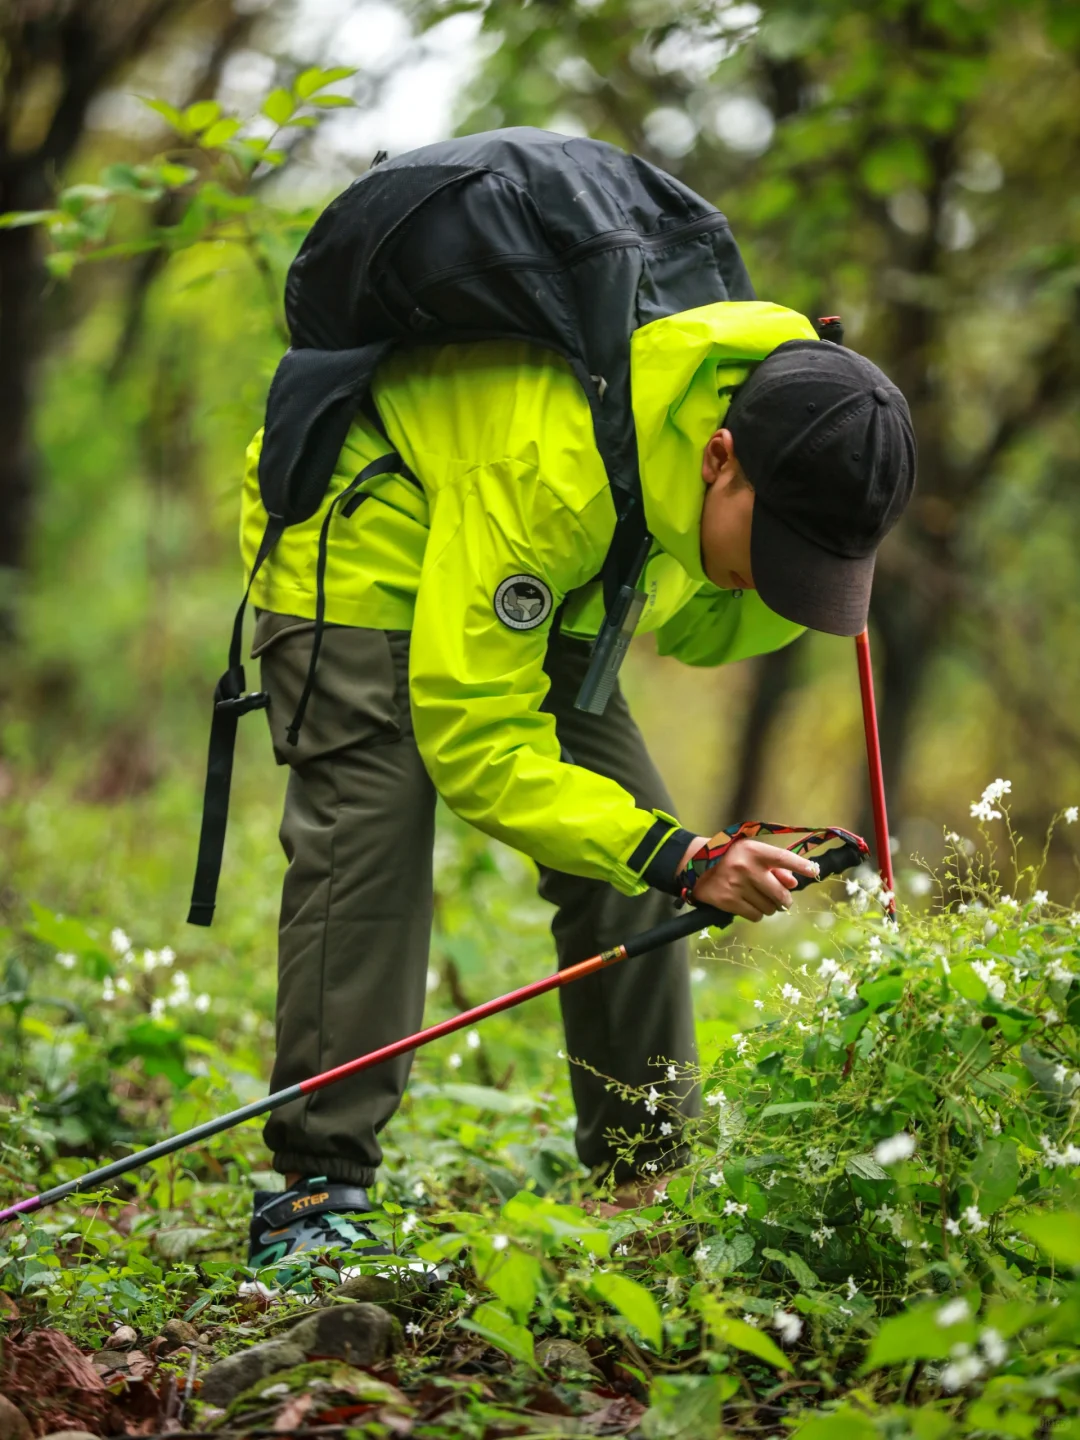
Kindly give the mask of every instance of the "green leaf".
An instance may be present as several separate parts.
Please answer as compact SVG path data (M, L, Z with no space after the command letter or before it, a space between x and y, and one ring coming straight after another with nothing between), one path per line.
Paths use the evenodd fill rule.
M201 1241L213 1236L216 1232L210 1228L192 1225L182 1226L160 1231L155 1238L155 1246L161 1254L171 1259L182 1259Z
M662 1348L662 1320L656 1301L648 1290L626 1276L616 1273L597 1274L592 1280L590 1288L594 1294L608 1303L658 1351Z
M207 129L215 123L221 115L222 108L219 102L211 100L198 101L187 107L184 113L184 120L191 133L198 134Z
M1053 1259L1069 1266L1080 1266L1080 1211L1063 1212L1034 1213L1016 1222L1017 1228L1033 1240Z
M219 147L232 138L241 127L241 121L234 117L227 117L219 120L206 129L200 138L199 143L203 148L212 148Z
M693 1258L702 1273L710 1279L732 1274L746 1266L753 1257L755 1247L753 1237L745 1232L740 1232L731 1237L716 1235L702 1242L693 1253Z
M493 1252L492 1259L482 1267L477 1267L478 1278L494 1293L518 1322L523 1323L531 1312L537 1295L542 1269L540 1259L517 1246Z
M503 1091L490 1087L466 1083L431 1086L428 1093L482 1110L505 1115L532 1113L543 1108L543 1103L527 1093Z
M872 1419L864 1413L848 1405L842 1405L839 1409L813 1416L795 1430L793 1440L875 1440L879 1433Z
M794 1368L791 1361L767 1334L746 1322L729 1314L724 1304L701 1285L695 1285L690 1294L690 1306L697 1310L717 1342L743 1351L779 1368L790 1371Z
M268 95L261 108L261 113L266 116L279 126L284 125L292 116L296 107L293 95L287 90L278 87Z
M512 1357L536 1369L533 1335L523 1326L516 1324L506 1312L493 1304L486 1303L477 1307L470 1319L459 1320L457 1324L462 1328L477 1334Z
M819 1278L803 1258L794 1252L786 1252L773 1248L767 1248L762 1251L763 1257L783 1265L803 1289L813 1290L820 1285Z
M829 1108L825 1102L815 1101L800 1101L766 1105L760 1113L761 1120L775 1116L789 1115L822 1108Z
M903 995L907 982L903 975L887 975L877 980L868 981L858 986L856 994L875 1012L887 1006L895 1004Z
M968 1178L978 1191L979 1208L983 1215L994 1214L1015 1194L1019 1180L1019 1153L1015 1141L1008 1139L991 1139L984 1141L979 1154L969 1171Z
M349 78L357 73L353 67L334 67L326 69L312 67L300 73L293 85L293 92L300 100L306 100L317 91L338 80Z
M911 186L925 186L930 179L929 167L924 149L913 136L896 135L873 148L864 158L860 167L863 179L871 193L882 197Z
M947 1325L940 1323L940 1316L947 1305L954 1302L946 1301L920 1304L884 1321L873 1341L862 1372L917 1359L947 1359L957 1343L974 1344L977 1334L977 1326L973 1318Z
M986 1001L989 992L985 983L968 962L958 962L952 966L949 982L952 988L960 995L976 1004L981 1005Z
M172 128L185 137L189 135L190 131L184 116L178 108L163 100L147 97L139 97L144 105L162 117Z
M1072 1092L1067 1076L1059 1078L1061 1067L1058 1062L1043 1055L1033 1045L1025 1044L1020 1049L1021 1060L1034 1080L1039 1091L1046 1102L1047 1112L1055 1117L1065 1115L1070 1108Z
M849 1158L845 1164L845 1172L865 1180L881 1180L889 1178L886 1170L870 1155L857 1155Z
M190 166L169 162L164 162L156 167L158 176L163 184L169 188L179 188L197 178L199 172Z
M322 96L316 96L308 103L321 108L356 108L356 103L351 97L333 94Z
M54 219L58 212L51 210L41 210L37 211L14 211L0 214L0 227L5 229L18 228L43 223Z

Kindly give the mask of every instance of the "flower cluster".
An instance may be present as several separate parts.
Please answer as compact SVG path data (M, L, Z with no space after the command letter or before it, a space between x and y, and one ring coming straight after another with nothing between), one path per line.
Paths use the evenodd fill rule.
M994 819L1002 819L1002 811L994 808L1003 797L1011 792L1011 781L999 778L992 782L985 788L979 801L971 803L970 816L984 823Z

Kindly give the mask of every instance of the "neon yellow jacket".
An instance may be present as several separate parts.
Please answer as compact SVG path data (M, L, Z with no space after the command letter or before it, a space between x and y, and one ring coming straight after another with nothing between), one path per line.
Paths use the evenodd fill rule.
M351 516L331 521L326 581L326 619L344 625L411 630L410 692L416 738L434 784L449 805L466 820L548 866L609 881L628 895L648 888L641 874L677 822L640 808L619 784L561 760L554 719L539 708L548 688L543 663L554 611L567 595L563 631L593 637L604 614L598 576L615 526L614 508L585 396L562 358L521 342L486 342L400 351L380 368L373 394L391 440L422 484L389 475L366 483L369 498ZM711 586L701 567L702 452L747 368L786 340L816 338L808 319L765 302L725 302L654 321L632 335L632 398L647 523L655 541L642 581L648 597L637 633L656 632L659 650L695 665L715 665L770 651L795 639L801 629L768 610L755 591L737 595ZM266 610L314 618L317 538L327 506L367 463L386 452L386 442L360 419L350 429L322 509L306 523L288 529L255 581L252 600ZM552 591L551 613L536 628L511 629L495 609L496 590L512 576L534 576ZM248 573L266 521L256 482L261 432L249 447L242 508L241 546Z

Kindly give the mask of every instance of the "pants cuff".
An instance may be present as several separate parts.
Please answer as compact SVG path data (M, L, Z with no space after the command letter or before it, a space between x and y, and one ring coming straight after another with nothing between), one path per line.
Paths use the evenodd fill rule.
M304 1178L324 1177L330 1181L360 1185L366 1188L374 1183L377 1172L376 1167L337 1157L319 1156L298 1152L275 1152L273 1159L273 1169L283 1175L297 1173Z

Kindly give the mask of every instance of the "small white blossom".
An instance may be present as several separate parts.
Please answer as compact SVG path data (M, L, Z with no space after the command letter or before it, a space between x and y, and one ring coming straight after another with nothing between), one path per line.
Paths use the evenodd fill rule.
M1038 890L1033 893L1032 901L1033 905L1041 907L1048 902L1048 892L1044 890Z
M1043 1020L1046 1025L1053 1025L1058 1023L1060 1017L1057 1011L1052 1008L1048 1008L1043 1015Z
M643 1166L643 1171L650 1173L656 1173L658 1166L655 1161L648 1161Z
M758 999L754 999L753 1004L754 1008L760 1011L765 1008L764 1001Z
M448 1063L451 1069L458 1069L463 1065L462 1057L456 1051L448 1057Z
M804 1322L797 1316L787 1311L776 1311L772 1318L772 1325L779 1333L783 1344L792 1344L797 1341L802 1332Z
M970 811L971 817L984 822L996 819L1002 818L1002 812L996 809L987 801L971 802Z
M744 1203L739 1203L733 1200L729 1200L725 1202L723 1213L726 1216L730 1215L745 1216L748 1210L748 1205Z
M499 1251L506 1249L509 1243L508 1237L504 1234L495 1234L492 1239L492 1245L494 1250Z
M940 1328L948 1328L962 1323L971 1318L971 1311L967 1300L961 1297L948 1302L939 1309L935 1317L936 1323Z
M948 1392L954 1392L965 1387L981 1375L984 1367L978 1356L970 1353L968 1346L958 1346L954 1348L955 1358L943 1368L940 1379L942 1388Z
M164 998L160 997L156 997L151 1002L150 1012L152 1020L159 1021L164 1018L166 1010L166 1002Z
M425 1186L423 1180L417 1180L412 1187L412 1194L418 1199L424 1200L426 1194Z
M802 992L796 987L786 982L781 989L781 994L783 998L795 1006L800 1003L802 998Z
M661 1135L666 1137L671 1135L673 1131L673 1127L671 1123L667 1122L663 1122L660 1127L660 1131Z
M417 1322L410 1321L404 1326L405 1334L418 1337L423 1334L423 1326Z
M945 1220L945 1227L946 1232L954 1236L959 1236L961 1233L961 1227L959 1221L950 1217Z
M102 983L102 1000L109 1002L114 1000L116 996L115 986L111 977L106 976Z
M830 957L822 958L817 974L826 978L835 975L840 968L838 962Z
M1064 817L1067 823L1071 824L1076 822L1080 814L1080 807L1074 806L1068 806L1064 812Z
M973 1204L966 1207L963 1213L963 1218L968 1224L971 1233L976 1233L987 1228L989 1222L983 1218L977 1206Z
M859 1286L855 1283L853 1275L849 1275L846 1282L847 1288L847 1294L849 1299L853 1299L859 1290Z
M752 1327L757 1328L759 1324L758 1318L746 1311L741 1318L744 1323Z
M1070 971L1059 961L1055 960L1050 965L1047 970L1048 979L1066 985L1070 983L1075 978L1074 973Z
M879 1142L874 1148L873 1155L876 1162L882 1166L888 1166L910 1158L914 1154L916 1146L915 1138L906 1132L901 1132Z
M720 1172L711 1172L708 1176L709 1183L716 1187L722 1187L724 1183L724 1178Z
M176 958L174 949L166 945L158 954L158 959L160 964L167 968L172 966Z
M998 1331L991 1327L987 1327L980 1335L979 1342L988 1363L992 1366L997 1367L1003 1364L1007 1358L1008 1352L1007 1345Z
M819 1228L811 1233L811 1238L816 1241L820 1248L823 1248L827 1240L836 1234L835 1229L822 1223Z
M469 1049L475 1050L481 1047L481 1038L479 1033L475 1030L469 1030L466 1035L466 1043Z
M75 954L68 952L58 952L55 957L58 964L63 968L67 970L73 969L77 962L77 958Z
M119 928L114 928L110 934L110 944L114 952L118 955L123 956L129 953L132 948L131 941L125 932Z
M706 1105L710 1107L719 1107L727 1103L724 1091L717 1089L706 1095L705 1100Z
M417 1220L415 1215L408 1214L402 1222L401 1229L403 1234L408 1235L416 1228Z
M615 1246L613 1253L617 1256L624 1257L629 1255L629 1246L625 1243Z
M658 1103L661 1097L658 1091L654 1087L650 1087L646 1097L645 1106L647 1112L651 1115L657 1113Z
M666 1077L667 1081L672 1082L676 1081L678 1077L676 1066L673 1064L669 1064L666 1069Z
M211 998L208 993L202 992L195 997L193 1003L194 1009L199 1013L205 1013L209 1011L211 1004Z

